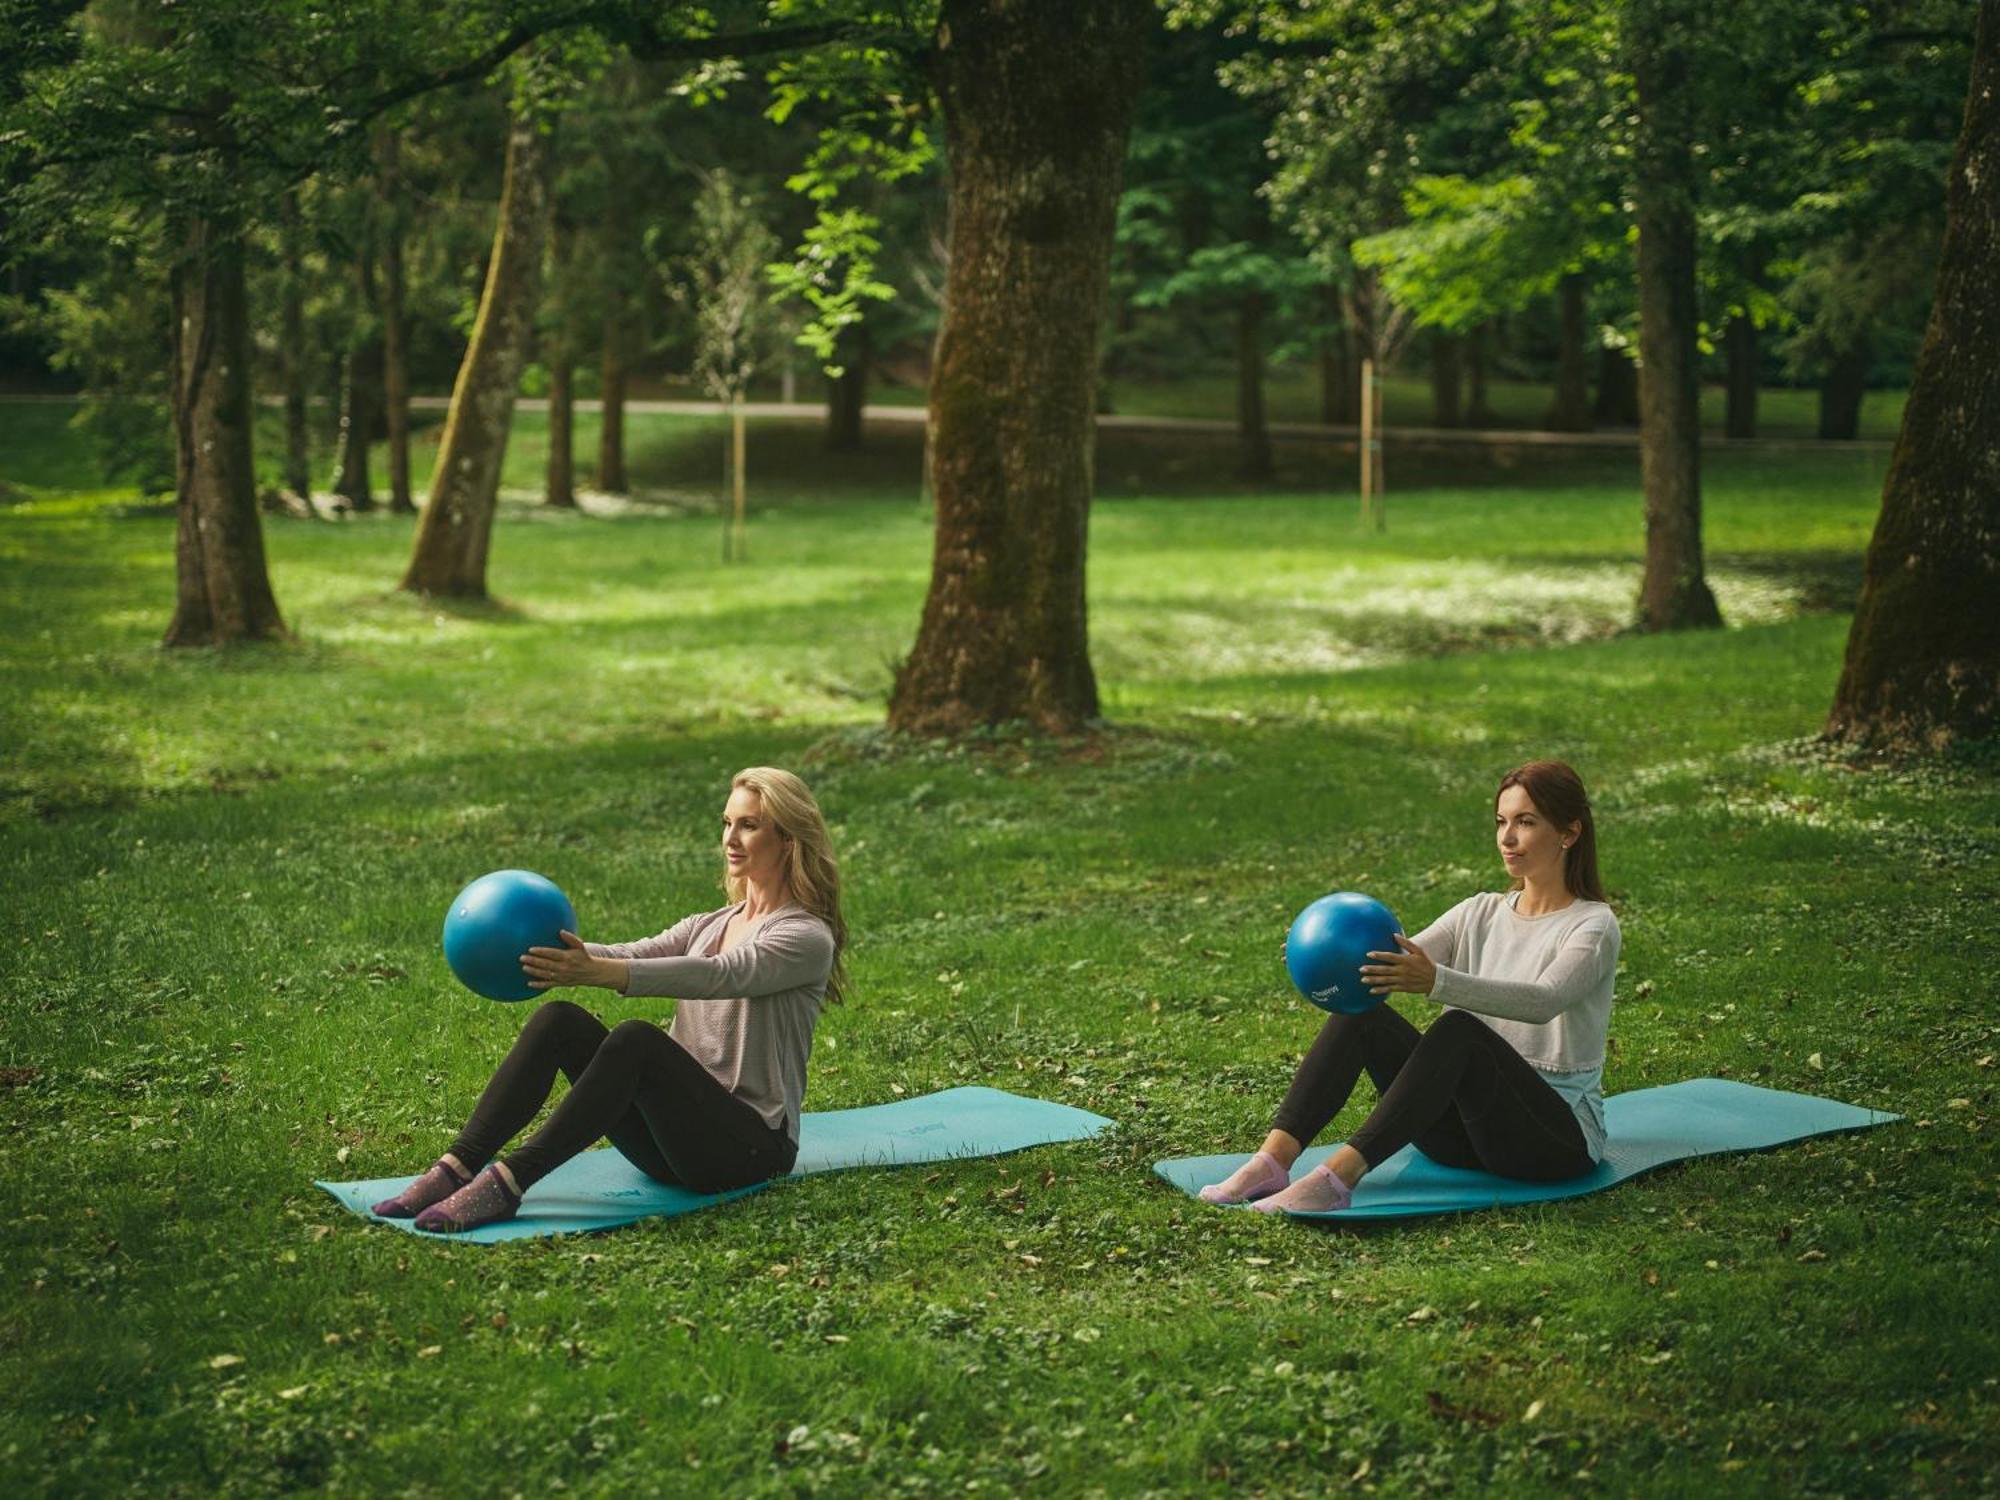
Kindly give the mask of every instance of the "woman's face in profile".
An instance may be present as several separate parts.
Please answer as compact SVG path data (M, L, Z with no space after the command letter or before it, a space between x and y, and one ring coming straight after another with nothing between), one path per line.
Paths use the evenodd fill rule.
M1517 784L1504 789L1497 801L1495 815L1496 842L1509 876L1538 883L1559 880L1567 834L1550 823L1534 804L1524 787Z
M723 814L722 845L728 872L731 877L766 884L781 880L784 872L784 837L764 814L760 795L746 787L733 788Z

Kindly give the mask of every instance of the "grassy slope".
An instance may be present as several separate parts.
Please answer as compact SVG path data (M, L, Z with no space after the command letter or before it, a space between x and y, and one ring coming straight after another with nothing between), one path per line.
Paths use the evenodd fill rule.
M1585 1471L1613 1491L1975 1492L1998 1462L1990 1071L2000 790L1990 765L1865 772L1813 753L1880 475L1872 460L1721 460L1711 467L1709 544L1732 631L1668 642L1616 633L1636 583L1637 503L1621 467L1455 476L1395 497L1387 536L1357 537L1344 499L1211 494L1184 448L1111 447L1107 458L1159 493L1101 504L1093 520L1093 642L1114 728L1086 746L888 747L871 730L921 597L929 534L906 489L907 451L832 471L805 436L767 440L749 568L720 568L713 517L660 504L608 519L509 509L494 547L497 608L447 611L390 596L408 523L271 524L273 571L298 647L165 657L153 648L171 596L171 522L74 494L0 508L6 902L0 1065L38 1071L0 1093L0 1368L15 1396L0 1419L0 1473L22 1492L492 1488L492 1457L525 1494L562 1480L600 1492L1180 1491L1207 1480L1306 1494L1352 1474L1390 1494L1477 1483L1554 1492ZM833 814L849 880L858 998L823 1021L809 1102L830 1108L973 1081L1096 1107L1121 1123L1104 1141L935 1170L844 1174L607 1237L491 1249L425 1245L342 1217L305 1179L413 1168L458 1120L522 1017L455 991L435 954L437 915L459 881L517 863L562 880L595 934L636 934L713 899L712 825L728 770L758 759L801 766ZM1313 1027L1274 963L1287 914L1330 885L1372 889L1417 923L1493 877L1483 826L1493 771L1544 751L1573 757L1596 785L1626 945L1609 1088L1714 1072L1903 1110L1913 1123L1766 1155L1711 1161L1564 1207L1346 1235L1200 1209L1163 1191L1146 1164L1254 1139ZM634 443L655 501L706 458L701 428L658 423Z

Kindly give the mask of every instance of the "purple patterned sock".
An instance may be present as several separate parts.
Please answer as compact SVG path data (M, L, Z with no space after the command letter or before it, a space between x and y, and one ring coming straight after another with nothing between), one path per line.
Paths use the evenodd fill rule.
M467 1185L470 1179L441 1158L394 1196L374 1204L369 1212L379 1217L392 1218L410 1218Z
M414 1225L418 1230L434 1233L457 1233L512 1218L522 1199L507 1183L495 1165L488 1167L465 1186L417 1215Z

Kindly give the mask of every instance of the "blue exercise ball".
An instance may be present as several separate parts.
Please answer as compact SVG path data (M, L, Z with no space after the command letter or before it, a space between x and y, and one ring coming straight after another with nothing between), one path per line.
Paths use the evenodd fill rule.
M577 931L577 918L571 902L551 880L526 870L501 870L477 878L457 894L448 910L443 927L443 954L454 975L472 991L495 1001L521 1001L541 993L531 988L520 960L530 946L562 947L561 931Z
M1358 973L1370 952L1397 952L1393 937L1404 930L1394 914L1381 902L1361 893L1341 892L1321 897L1302 910L1291 925L1286 941L1286 965L1291 978L1303 996L1320 1009L1343 1014L1360 1014L1378 1005L1384 997L1372 994Z

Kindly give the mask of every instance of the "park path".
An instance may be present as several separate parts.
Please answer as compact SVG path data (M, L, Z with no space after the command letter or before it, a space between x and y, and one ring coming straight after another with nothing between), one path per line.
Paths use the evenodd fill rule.
M1382 433L1385 443L1410 445L1637 449L1637 430L1573 433L1520 429L1445 429L1390 425ZM1737 450L1877 451L1891 447L1891 438L1845 440L1796 437L1733 439L1705 432L1703 444ZM1196 433L1234 437L1238 424L1232 419L1098 414L1099 429ZM1273 439L1351 444L1360 440L1356 426L1272 421L1267 428ZM626 399L626 412L719 417L727 410L720 402L693 400ZM750 418L824 419L824 403L746 402L742 410ZM866 421L920 425L926 418L925 406L865 405ZM443 410L450 404L445 396L412 397L414 407ZM547 399L522 397L516 409L546 411ZM573 404L579 411L597 411L601 402L578 397Z
M1446 429L1391 425L1382 434L1386 446L1472 446L1494 448L1593 448L1637 450L1637 430L1573 433L1525 429ZM1704 446L1740 451L1878 452L1893 446L1890 438L1841 440L1812 437L1766 437L1733 440L1714 432L1705 432ZM1234 436L1238 429L1235 420L1100 413L1096 420L1100 429ZM1359 441L1355 426L1273 421L1267 426L1272 439L1352 445ZM714 401L626 399L627 413L722 416L725 406ZM824 403L749 402L743 408L747 417L813 420L825 418ZM927 415L924 406L870 405L864 408L865 421L920 425ZM74 395L0 395L0 407L12 402L74 401ZM448 396L413 396L411 406L427 410L448 409ZM547 411L545 398L519 397L516 409ZM599 400L578 398L573 405L579 411L599 411ZM267 404L277 404L278 398L266 397Z

